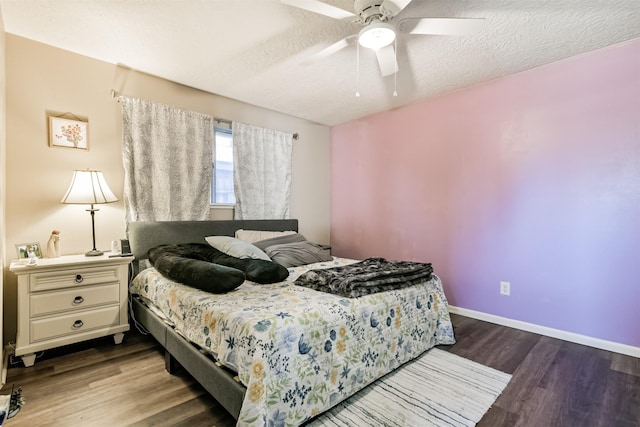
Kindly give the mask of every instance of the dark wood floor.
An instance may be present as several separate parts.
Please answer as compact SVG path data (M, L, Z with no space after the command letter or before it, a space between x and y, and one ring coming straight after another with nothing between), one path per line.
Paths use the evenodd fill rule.
M20 426L233 426L236 422L207 393L184 372L174 377L165 371L163 354L152 338L131 331L125 335L124 343L117 346L108 338L50 351L38 358L34 367L25 368L19 363L9 369L6 384L0 393L7 394L13 384L22 386L26 403L19 414L5 423L7 427ZM457 343L443 348L456 354L512 374L513 378L503 393L478 425L482 427L517 426L547 427L564 426L640 427L640 359L591 348L459 316L452 315Z

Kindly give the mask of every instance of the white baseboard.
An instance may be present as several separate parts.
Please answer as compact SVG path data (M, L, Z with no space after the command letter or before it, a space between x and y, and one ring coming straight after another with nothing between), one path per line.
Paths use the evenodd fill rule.
M449 306L449 311L455 314L517 329L567 341L583 345L605 350L630 356L640 358L640 347L636 347L628 345L600 339L556 329L525 322L511 319L490 314L454 306Z

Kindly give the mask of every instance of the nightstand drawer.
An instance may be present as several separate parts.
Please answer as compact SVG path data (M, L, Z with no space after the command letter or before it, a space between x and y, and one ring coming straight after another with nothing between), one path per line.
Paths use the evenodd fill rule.
M98 306L102 305L117 304L119 300L120 285L117 282L112 284L86 287L81 287L73 289L61 291L32 294L30 297L30 317L35 317L60 312L81 310L86 308Z
M31 342L35 342L68 335L78 334L86 331L118 325L119 321L120 307L116 306L101 308L88 311L67 314L59 316L39 319L30 321Z
M63 288L92 285L112 282L118 284L118 268L114 266L111 268L81 268L47 272L36 273L30 274L30 292L36 292Z

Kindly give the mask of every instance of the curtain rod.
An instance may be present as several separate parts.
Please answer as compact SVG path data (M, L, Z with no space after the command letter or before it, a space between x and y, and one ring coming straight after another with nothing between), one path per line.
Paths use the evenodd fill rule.
M214 117L214 121L218 122L219 123L223 123L227 124L231 126L232 125L232 121L228 119ZM292 136L294 140L298 140L299 136L299 134L294 132Z
M232 125L232 121L227 119L214 117L213 120L219 123L223 123L227 124L231 126ZM115 90L113 88L110 93L111 93L111 97L117 101L118 102L120 102L119 97L120 99L121 94ZM299 134L294 132L292 136L294 140L298 140L299 136Z
M224 123L230 125L232 125L232 121L227 119L220 118L214 117L214 121L218 122L219 123Z

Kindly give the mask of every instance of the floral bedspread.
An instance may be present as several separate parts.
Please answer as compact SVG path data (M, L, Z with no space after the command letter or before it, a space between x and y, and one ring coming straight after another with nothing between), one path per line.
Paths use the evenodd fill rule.
M131 283L130 292L141 296L156 305L185 337L214 354L219 362L235 370L247 390L238 420L238 426L295 426L328 409L392 370L437 344L451 344L455 342L446 299L439 278L435 275L427 282L410 287L351 299L292 285L297 277L310 269L342 266L356 261L336 258L332 261L289 269L290 275L285 282L268 285L258 285L247 281L234 291L221 295L207 293L168 280L152 268L142 271Z

